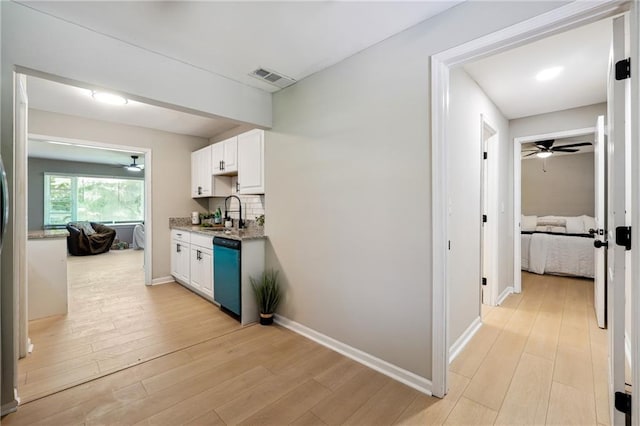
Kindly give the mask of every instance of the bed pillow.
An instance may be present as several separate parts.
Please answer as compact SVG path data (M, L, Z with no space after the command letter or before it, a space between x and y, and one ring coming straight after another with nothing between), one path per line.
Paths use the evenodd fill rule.
M536 230L537 222L538 219L537 216L528 216L522 215L521 218L521 231L528 232L532 232Z
M581 218L583 219L584 225L585 233L588 233L590 229L597 229L595 218L586 215L582 215Z
M587 232L585 229L585 223L582 217L566 217L566 232L572 234L583 234Z
M543 226L537 226L535 229L536 232L541 232L560 233L565 233L567 232L565 227L563 226L557 226L545 225Z
M543 217L539 217L537 222L537 226L546 226L565 227L566 225L566 219L563 217L549 216L545 216Z

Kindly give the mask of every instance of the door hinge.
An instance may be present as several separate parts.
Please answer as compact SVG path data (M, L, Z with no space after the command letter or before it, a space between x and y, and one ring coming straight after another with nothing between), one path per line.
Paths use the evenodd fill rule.
M615 63L615 76L616 80L622 80L630 78L630 58L626 58Z
M617 245L625 247L625 250L631 250L631 226L623 226L621 227L616 227L615 240Z
M485 223L487 222L487 216L488 215L484 214L482 216L482 222Z
M482 277L482 285L485 286L487 285L487 279L486 277Z
M619 411L628 415L631 415L631 394L624 392L615 392L615 408Z
M488 156L487 152L483 152L483 159L485 159L485 161L488 157Z

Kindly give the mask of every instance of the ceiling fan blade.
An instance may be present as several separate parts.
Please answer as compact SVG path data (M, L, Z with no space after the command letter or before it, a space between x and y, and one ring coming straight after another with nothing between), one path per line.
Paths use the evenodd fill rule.
M560 145L556 147L558 148L569 148L583 146L589 146L593 144L590 142L581 142L579 143L570 144L564 145Z
M551 148L551 151L556 152L567 152L571 153L575 152L579 152L579 149L567 148L562 147L558 147L556 148Z
M540 150L538 149L526 149L524 150L520 151L522 152L537 152Z
M539 152L537 151L532 153L531 153L524 156L523 155L523 159L525 157L529 157L533 155L535 155Z
M555 140L541 140L543 141L539 141L535 142L535 144L538 148L543 149L549 149L552 147Z

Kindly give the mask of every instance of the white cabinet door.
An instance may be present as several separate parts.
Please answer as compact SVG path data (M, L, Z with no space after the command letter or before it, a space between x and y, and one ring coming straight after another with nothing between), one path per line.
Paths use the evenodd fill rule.
M211 157L212 169L213 175L219 175L225 173L223 172L224 150L224 144L221 142L211 145Z
M200 150L193 152L191 161L192 169L192 197L195 198L212 196L212 178L211 153L212 147L208 146Z
M224 146L223 169L224 173L233 173L237 172L238 168L237 157L238 159L238 137L233 137L222 142Z
M201 290L202 270L200 263L200 247L195 246L191 246L190 255L190 269L191 271L189 285L195 289Z
M237 145L238 137L233 137L212 145L212 170L214 175L235 175L237 172L237 157L238 159Z
M174 278L184 283L190 283L190 266L189 262L190 244L177 240L172 240L171 247L171 273Z
M196 198L201 196L200 194L201 190L199 190L200 182L200 166L199 161L200 157L197 151L191 153L191 197Z
M253 130L238 136L238 186L240 194L264 194L265 190L264 185L264 130Z
M212 250L197 246L191 246L190 264L191 268L190 285L195 289L209 296L213 297L213 257Z

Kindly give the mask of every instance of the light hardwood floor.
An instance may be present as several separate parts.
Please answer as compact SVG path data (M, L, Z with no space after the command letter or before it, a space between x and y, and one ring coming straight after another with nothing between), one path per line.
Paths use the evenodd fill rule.
M19 381L18 391L23 403L104 375L239 329L237 322L220 312L218 308L177 284L168 284L150 287L144 286L143 251L126 250L109 252L99 255L82 257L68 256L69 314L29 322L29 335L34 346L34 352L18 362Z
M606 397L606 332L597 328L593 318L592 281L524 274L522 294L510 296L502 306L490 309L484 319L485 324L451 366L451 389L444 399L431 398L278 326L267 327L251 326L205 341L21 406L18 412L1 419L7 425L135 424L142 425L222 425L226 424L265 425L313 425L354 424L371 425L480 424L607 424L608 403Z

